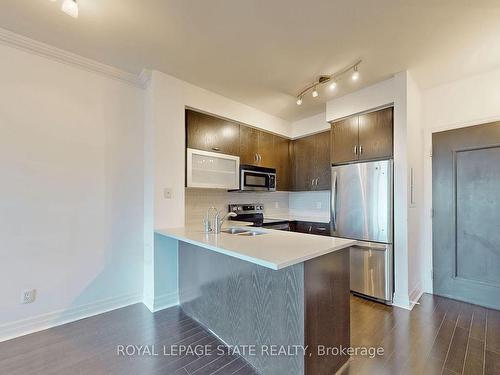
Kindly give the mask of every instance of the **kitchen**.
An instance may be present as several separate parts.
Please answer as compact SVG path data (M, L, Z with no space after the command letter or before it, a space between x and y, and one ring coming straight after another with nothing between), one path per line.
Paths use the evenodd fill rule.
M406 4L385 2L354 7L336 2L218 3L155 2L95 3L91 0L8 1L0 7L1 114L2 194L2 259L0 313L0 372L12 374L86 373L91 374L324 374L497 373L500 364L498 246L498 143L498 58L492 36L498 35L498 4L459 4ZM315 19L314 25L304 25L305 19Z
M209 267L212 262L205 258L202 262L194 258L203 257L204 248L278 270L297 263L304 263L304 293L307 293L309 283L313 283L310 269L316 269L310 263L340 263L348 266L350 257L349 277L334 273L330 277L336 280L323 293L329 293L343 285L343 300L332 300L330 316L337 316L336 321L348 322L349 309L338 310L334 305L347 306L349 290L392 305L393 282L392 233L392 151L393 107L387 107L331 123L331 130L292 140L225 119L186 109L186 226L181 229L160 229L155 232L180 241L179 257L180 303L190 316L211 329L231 346L245 344L244 337L249 338L248 333L238 331L229 333L215 329L222 326L206 308L191 308L204 299L215 301L215 296L205 297L202 292L209 284L211 289L225 288L231 278L215 265L224 261L224 256ZM303 204L310 192L319 193L327 198L326 210L320 210L316 217L307 217L307 211L295 216L282 209L281 213L266 209L262 201L272 201L274 194L280 194L279 200L290 200L289 194L296 194L295 199ZM317 364L322 358L275 368L254 356L246 356L247 360L259 371L265 373L317 373L337 371L347 362L343 358L327 366ZM343 323L344 331L340 336L318 339L308 326L312 323L304 320L308 341L296 337L294 344L312 347L316 345L349 346L347 325ZM320 239L291 236L277 236L272 230L288 231L336 238L321 245ZM187 275L206 273L205 266L218 274L216 281L209 277L193 283ZM257 312L251 319L248 315L251 308L247 306L247 321L262 321L266 318ZM208 189L224 190L216 198L217 206ZM341 250L335 257L344 256L335 260L324 249ZM284 340L276 333L273 337L277 345ZM294 246L299 241L305 241L300 252ZM239 227L230 221L248 223L247 227ZM290 259L281 259L280 251L286 252ZM304 310L319 308L302 303ZM227 306L232 299L214 303ZM358 207L361 200L367 200L365 207ZM274 257L280 258L282 263L272 263ZM243 301L232 300L233 304L244 305ZM327 316L320 325L329 325ZM280 288L277 280L270 288ZM243 294L253 294L250 287ZM280 203L276 200L273 206L279 208ZM326 213L330 204L331 217ZM274 311L285 307L273 306ZM221 229L224 222L229 229ZM245 281L245 273L238 276ZM185 244L198 246L190 249ZM280 325L277 320L270 326ZM252 345L259 341L255 336ZM366 217L358 216L367 211ZM321 200L315 204L321 208ZM290 293L281 289L278 293ZM243 236L238 241L235 236ZM269 229L264 231L252 228Z

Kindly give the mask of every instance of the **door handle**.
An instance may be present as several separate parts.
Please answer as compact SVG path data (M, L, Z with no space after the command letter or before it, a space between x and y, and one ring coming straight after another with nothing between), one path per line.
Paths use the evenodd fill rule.
M359 146L355 145L353 151L355 155L358 155L358 147Z
M315 185L318 186L319 182L319 178L316 178Z
M359 145L359 151L360 155L363 154L363 149L362 145Z
M256 153L255 152L254 159L257 163L258 161L258 154Z
M259 153L258 155L259 159L259 163L260 162L262 161L262 157Z
M220 148L218 147L212 147L212 150L215 151L220 151Z
M332 186L331 207L331 223L333 232L337 231L336 230L336 211L337 201L336 203L337 197L337 173L335 170L332 175Z

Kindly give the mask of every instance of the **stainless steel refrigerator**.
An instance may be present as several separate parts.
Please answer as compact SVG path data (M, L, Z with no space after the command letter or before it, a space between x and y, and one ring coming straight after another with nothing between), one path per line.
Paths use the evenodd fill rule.
M392 160L383 160L336 166L332 166L331 223L333 236L359 240L358 244L350 249L350 270L351 290L369 297L377 299L387 303L392 303L393 295L393 165Z

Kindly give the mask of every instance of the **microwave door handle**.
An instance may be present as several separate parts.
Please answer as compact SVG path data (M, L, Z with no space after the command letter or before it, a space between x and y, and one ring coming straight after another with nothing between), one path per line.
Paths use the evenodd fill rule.
M332 201L331 206L332 224L332 228L334 232L337 230L336 218L337 200L337 173L335 170L332 175L332 194L331 199Z

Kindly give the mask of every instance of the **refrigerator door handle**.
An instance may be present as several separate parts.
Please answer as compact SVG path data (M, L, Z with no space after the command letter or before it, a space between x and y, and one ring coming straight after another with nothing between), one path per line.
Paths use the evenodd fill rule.
M336 219L337 199L337 172L333 170L332 175L332 185L331 206L332 226L334 233L337 229Z

